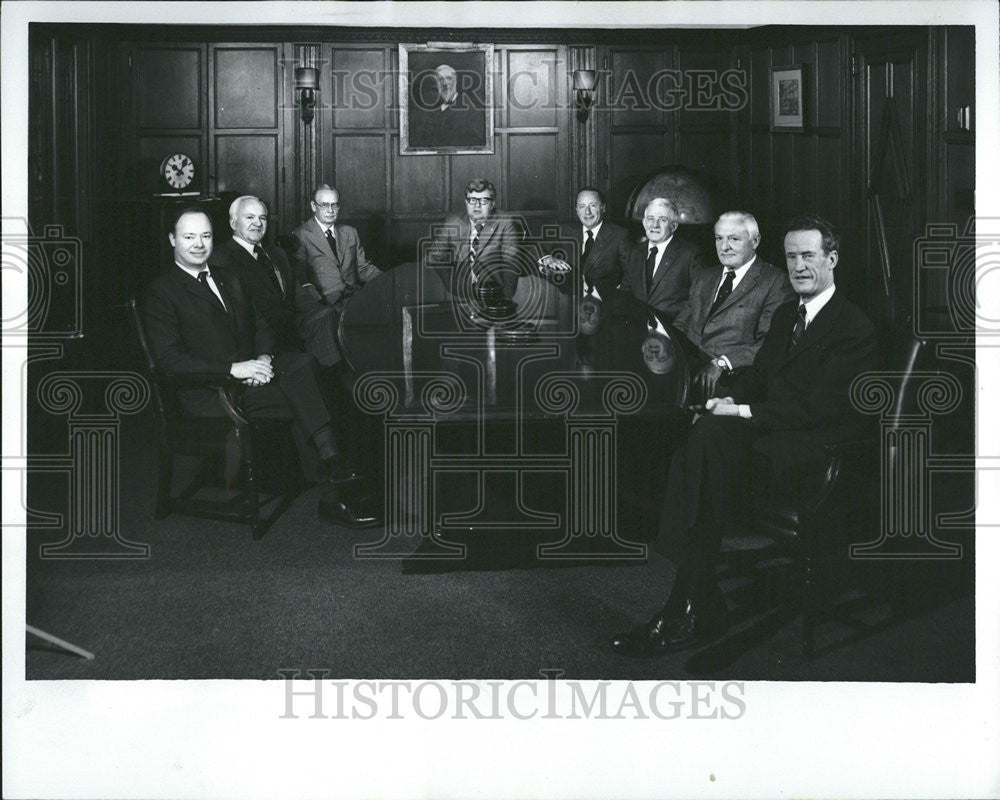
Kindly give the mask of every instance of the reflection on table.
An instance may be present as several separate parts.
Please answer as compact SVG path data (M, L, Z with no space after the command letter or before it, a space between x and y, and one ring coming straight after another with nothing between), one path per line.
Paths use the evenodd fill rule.
M365 287L347 306L339 329L345 356L358 375L354 396L363 411L383 416L387 531L383 541L359 550L359 555L397 557L411 553L415 536L423 541L423 554L468 559L466 545L482 541L481 533L493 530L490 547L516 539L527 540L541 560L636 558L643 554L634 541L647 539L671 443L688 420L684 407L689 383L686 360L673 332L630 295L611 291L602 298L572 296L537 276L520 279L513 315L499 322L471 303L447 296L437 280L412 263L388 272ZM631 542L621 536L620 525L630 528Z

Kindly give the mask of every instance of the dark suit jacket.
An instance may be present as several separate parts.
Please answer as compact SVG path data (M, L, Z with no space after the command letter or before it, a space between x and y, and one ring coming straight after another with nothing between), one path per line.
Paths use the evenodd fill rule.
M774 314L771 327L751 367L736 372L731 386L734 400L750 405L753 425L766 436L760 445L770 453L777 469L799 461L805 461L825 444L856 437L867 421L853 410L849 397L849 387L856 375L877 367L877 345L874 327L865 314L838 290L831 298L808 327L797 346L789 351L788 343L797 315L798 298L783 305Z
M598 293L603 297L621 283L623 272L631 247L629 233L617 224L604 220L591 248L581 264L584 237L581 223L560 225L560 238L555 246L546 248L550 254L562 258L574 268L569 279L558 283L560 288L565 291L583 292L582 276L586 276L589 282L597 287ZM575 244L566 252L569 241ZM545 247L544 239L540 244Z
M625 265L621 288L659 311L667 323L672 323L687 300L691 284L698 271L704 268L700 254L696 246L678 237L676 232L665 250L649 291L646 287L645 264L649 246L645 237L632 247Z
M409 143L411 147L425 148L432 147L454 147L458 148L481 147L490 143L486 141L486 114L493 111L484 109L484 104L469 94L459 94L453 104L443 109L438 104L431 108L422 108L412 103L409 109Z
M727 299L712 313L712 306L725 269L720 265L699 270L693 279L688 298L674 322L676 328L684 333L694 346L701 351L704 360L725 355L733 368L748 366L752 363L771 325L771 319L776 309L794 296L787 274L757 257Z
M143 308L143 316L153 358L161 370L180 373L202 372L228 375L232 364L275 352L277 342L265 319L255 311L251 298L235 274L222 268L212 269L212 274L229 311L224 310L210 288L175 265L148 285ZM216 411L218 403L215 392L196 390L184 393L183 402L194 413Z
M279 348L287 350L302 349L302 343L297 329L296 316L296 296L300 282L299 277L293 270L284 251L279 247L263 246L266 252L281 274L285 289L283 295L278 289L273 280L267 273L270 268L261 263L231 237L214 250L210 260L212 267L222 267L238 276L242 284L249 293L255 308L266 320L277 338Z
M332 253L327 239L314 216L294 229L293 234L299 242L294 258L300 265L306 282L312 282L328 304L335 305L347 289L356 290L383 272L368 259L355 227L339 224L334 225L337 248L337 254Z
M715 553L724 530L748 512L750 483L765 483L784 496L794 497L803 491L811 494L826 444L855 438L867 423L851 406L848 389L856 376L877 366L875 330L865 314L837 290L806 330L798 345L789 351L790 336L797 317L798 298L779 307L753 365L735 371L729 392L737 403L749 403L752 419L707 415L697 421L685 446L675 453L669 473L665 504L661 519L661 545L672 559L695 570ZM764 476L757 472L754 451L766 454L771 474Z
M441 226L435 228L434 239L424 258L424 267L434 271L452 295L466 296L471 283L470 244L471 224L467 216L449 215ZM476 272L479 280L493 278L501 284L505 295L509 298L514 296L522 269L519 254L519 233L512 219L501 216L494 216L487 219L479 236L479 245L476 263Z

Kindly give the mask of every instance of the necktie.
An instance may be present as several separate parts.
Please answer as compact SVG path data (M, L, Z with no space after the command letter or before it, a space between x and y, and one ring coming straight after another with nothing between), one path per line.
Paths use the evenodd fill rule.
M470 263L472 267L472 272L474 281L477 277L476 272L476 261L478 252L479 240L479 235L483 227L483 223L477 223L474 229L470 245Z
M800 303L798 307L798 314L796 322L791 334L789 350L794 349L799 343L804 333L806 326L806 312L805 305Z
M266 272L272 280L272 282L279 293L284 297L284 282L279 270L265 250L259 244L254 246L254 254L264 267Z
M336 243L336 238L331 227L325 230L325 235L335 261L339 262Z
M228 313L228 309L222 299L220 292L210 284L208 282L209 274L209 270L205 269L198 273L197 279L211 291L213 295L218 301L224 310Z
M735 272L731 269L726 269L723 281L718 291L710 311L711 314L732 294Z
M655 245L649 248L645 266L646 268L646 285L647 295L650 290L656 263L657 249Z
M594 240L593 230L588 229L586 232L586 237L583 245L582 256L582 260L585 261L592 247Z

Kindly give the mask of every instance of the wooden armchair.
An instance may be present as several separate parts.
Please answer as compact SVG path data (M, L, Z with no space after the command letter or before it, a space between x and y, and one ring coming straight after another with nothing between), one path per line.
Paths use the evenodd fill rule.
M145 369L150 381L157 422L158 479L154 518L162 519L174 513L251 525L253 540L261 539L270 525L289 505L299 487L297 468L282 469L282 495L264 495L261 490L260 450L268 439L286 446L291 441L290 420L274 419L261 420L251 419L243 412L236 399L238 383L227 374L207 373L169 373L158 368L149 346L140 311L134 298L130 298L127 305L143 356ZM198 417L185 414L177 396L180 391L195 388L217 391L225 416ZM219 466L234 445L239 454L235 478L240 490L234 495L225 492L222 500L196 496L218 478ZM177 495L173 493L174 459L176 455L192 455L201 457L200 466L191 480ZM265 518L261 513L261 507L277 499L277 504Z

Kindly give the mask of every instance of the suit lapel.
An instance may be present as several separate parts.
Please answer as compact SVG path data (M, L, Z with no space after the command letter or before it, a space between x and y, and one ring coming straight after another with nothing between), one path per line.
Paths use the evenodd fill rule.
M650 295L654 292L656 288L663 279L675 257L675 250L676 238L670 240L670 242L665 248L660 262L656 267L654 276L650 286ZM648 241L646 253L648 253Z
M225 275L213 273L212 277L216 284L228 310L225 314L227 321L232 329L235 330L236 324L236 303L233 293L227 283ZM218 302L216 298L216 307L218 307Z
M734 289L726 300L716 309L714 313L718 313L734 304L755 288L759 280L761 269L761 263L759 259L755 258L744 277ZM714 294L710 303L714 301Z
M839 316L845 299L841 293L836 291L831 298L807 327L796 347L787 351L782 364L788 363L813 347L827 339Z
M229 316L217 297L207 285L185 272L182 268L175 265L174 279L183 287L185 291L200 303L207 304L212 311L225 317ZM217 273L213 271L212 276L217 286L221 286ZM224 300L227 295L223 294Z
M318 221L314 217L310 220L312 237L315 244L325 253L331 253L331 248L328 240ZM339 251L340 247L340 232L335 224L334 227L334 233L337 246L331 256L339 268L341 260Z

